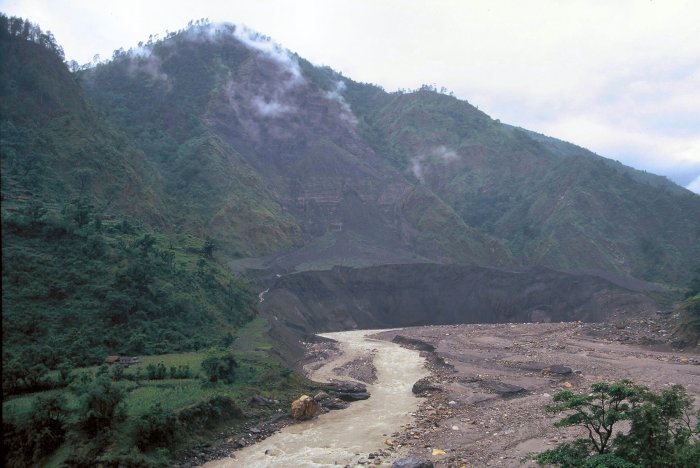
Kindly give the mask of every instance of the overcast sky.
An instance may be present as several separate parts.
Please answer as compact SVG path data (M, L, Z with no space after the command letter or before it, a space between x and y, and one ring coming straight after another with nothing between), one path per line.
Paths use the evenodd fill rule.
M318 65L327 65L355 80L379 84L388 91L417 88L424 83L444 87L499 120L567 140L634 167L661 174L700 194L700 0L603 0L569 1L521 0L511 1L391 0L187 1L165 0L0 0L1 12L27 18L53 33L69 58L85 64L97 54L106 59L119 47L130 48L150 35L184 28L189 20L201 18L247 25Z

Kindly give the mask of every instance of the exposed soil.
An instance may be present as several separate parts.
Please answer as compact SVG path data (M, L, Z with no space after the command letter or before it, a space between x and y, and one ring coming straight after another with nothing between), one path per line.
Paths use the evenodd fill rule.
M552 424L560 418L543 411L559 390L585 391L595 381L627 378L658 391L674 384L681 384L700 402L700 355L697 350L678 352L670 347L670 324L673 318L657 316L614 323L585 324L580 322L551 324L452 325L410 328L379 334L384 339L396 341L407 347L434 347L435 351L423 351L431 375L414 388L424 400L415 415L415 422L400 429L392 435L393 446L412 455L431 460L438 466L529 466L535 463L524 459L528 454L541 451L565 441L584 436L580 428L557 428Z

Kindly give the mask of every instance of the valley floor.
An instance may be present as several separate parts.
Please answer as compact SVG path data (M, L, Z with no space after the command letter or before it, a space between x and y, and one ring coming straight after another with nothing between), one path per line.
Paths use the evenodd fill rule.
M696 400L696 409L700 402L700 355L697 350L689 352L657 351L628 342L651 341L649 331L659 337L671 334L661 328L662 318L632 321L625 325L571 323L535 324L458 325L421 327L381 333L380 338L391 340L399 335L412 340L420 347L433 346L436 351L424 352L431 375L424 383L423 400L413 422L397 430L391 441L402 452L432 460L437 467L510 466L535 465L523 460L528 454L551 448L561 442L584 436L582 428L555 428L554 423L561 417L545 413L545 406L551 403L553 394L564 389L582 393L595 381L629 379L658 391L674 384L682 384Z

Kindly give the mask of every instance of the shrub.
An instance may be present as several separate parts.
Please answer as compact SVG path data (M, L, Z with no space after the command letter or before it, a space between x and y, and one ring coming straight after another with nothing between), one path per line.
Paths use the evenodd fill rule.
M165 412L159 403L153 406L149 412L141 416L136 425L136 443L140 450L146 450L155 447L168 447L177 439L180 427L176 416Z
M233 383L235 371L238 365L231 351L225 350L210 350L202 363L202 368L205 374L205 383L215 384L220 382L229 383Z
M125 416L124 391L118 384L113 383L108 373L99 376L84 386L74 386L81 400L77 415L78 426L90 435L96 435L111 428L114 423L124 420Z

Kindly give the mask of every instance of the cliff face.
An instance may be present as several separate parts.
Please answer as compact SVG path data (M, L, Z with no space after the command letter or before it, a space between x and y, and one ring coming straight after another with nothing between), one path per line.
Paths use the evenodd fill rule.
M633 315L656 311L656 304L637 288L633 291L596 276L566 273L543 268L528 268L513 270L428 264L390 265L365 268L334 268L329 271L302 272L268 280L269 289L258 309L272 324L271 335L279 340L280 344L293 347L299 338L316 332L466 323L503 323L580 321L593 322L605 321L614 316Z

